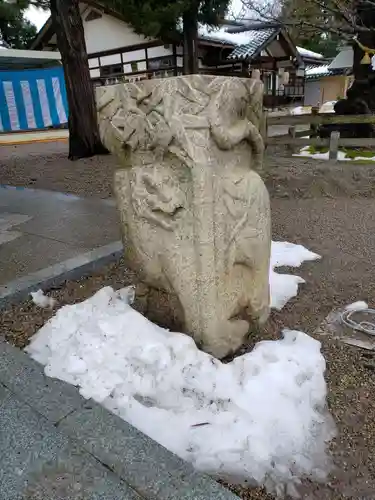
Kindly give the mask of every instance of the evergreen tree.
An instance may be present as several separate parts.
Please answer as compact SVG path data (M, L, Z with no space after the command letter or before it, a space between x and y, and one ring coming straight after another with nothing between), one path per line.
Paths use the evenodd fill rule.
M0 36L1 40L7 43L11 48L22 49L26 49L37 33L37 28L24 17L24 12L28 5L28 1L22 1L15 4L10 3L4 0L0 0Z

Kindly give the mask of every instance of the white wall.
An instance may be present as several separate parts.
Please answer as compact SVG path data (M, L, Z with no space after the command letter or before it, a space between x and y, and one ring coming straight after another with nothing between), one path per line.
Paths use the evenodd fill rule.
M90 8L81 3L81 9L88 55L99 52L136 45L144 43L146 45L150 40L141 35L137 34L128 24L113 17L103 14L101 18L87 21L86 18L90 11ZM93 59L89 59L90 73L93 78L100 76L100 69L91 69L99 65L99 59L102 66L121 64L121 58L120 53L98 57ZM141 48L130 52L123 52L123 73L132 73L131 62L146 59L145 49ZM173 51L171 45L167 47L162 45L155 47L151 47L147 49L149 59L172 55ZM138 71L146 70L146 62L138 62Z
M101 18L90 21L83 20L87 50L88 54L138 44L147 41L145 37L134 32L134 30L127 24L113 17L103 14ZM87 10L83 15L84 19L86 17L89 11Z
M320 98L320 81L318 80L305 80L305 90L304 105L307 106L316 106L319 104Z

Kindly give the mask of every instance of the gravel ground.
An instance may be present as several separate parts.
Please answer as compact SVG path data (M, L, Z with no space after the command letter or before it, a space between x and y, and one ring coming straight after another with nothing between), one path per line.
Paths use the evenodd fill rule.
M4 146L0 147L0 184L27 187L73 193L80 196L97 196L103 198L112 197L111 184L116 162L114 156L101 156L72 162L67 159L67 143L57 142L55 143L37 143L32 145ZM375 171L374 164L364 165L350 165L342 163L322 161L306 158L291 157L283 147L269 147L265 158L265 180L271 196L285 198L305 198L347 196L351 197L366 196L375 196Z
M276 338L282 327L296 328L311 334L331 310L335 307L362 299L371 302L375 294L375 284L373 280L373 262L375 254L375 219L373 215L373 201L365 198L331 200L322 198L318 201L310 199L304 200L273 199L273 231L274 239L291 241L303 244L322 255L322 260L314 263L305 263L300 271L292 270L306 279L307 283L303 285L297 298L293 300L280 312L273 313L263 338ZM305 482L302 488L303 498L316 500L365 499L375 498L375 401L375 372L365 367L368 361L361 356L363 352L325 339L323 349L327 362L327 377L329 388L329 404L339 428L338 437L332 445L332 451L337 468L328 485L319 486ZM132 283L133 277L121 262L110 266L88 278L68 283L52 292L60 305L71 303L87 298L104 285L119 287ZM3 312L0 317L0 332L4 332L8 340L22 348L27 343L29 338L52 315L52 311L39 309L29 301ZM271 499L261 490L237 490L243 499ZM253 342L246 348L252 349Z
M362 299L374 305L375 285L373 272L375 255L375 225L373 196L375 187L374 166L352 166L286 157L283 152L268 151L268 184L272 198L273 238L303 244L324 257L319 262L305 263L301 270L291 270L307 279L297 298L293 300L280 312L273 312L263 338L276 338L282 327L296 328L311 334L333 308ZM301 487L302 498L310 500L375 499L375 372L367 367L369 360L363 357L363 351L324 339L323 350L327 362L328 404L338 426L338 437L331 445L336 468L327 485L317 485L305 481ZM29 155L18 147L3 161L3 148L0 166L1 183L67 191L82 195L110 196L110 182L114 166L113 157L107 157L71 163L63 158L65 145L58 145L59 151L52 150L49 156L41 156L48 148L36 145ZM133 277L122 262L108 266L100 272L79 281L66 283L61 287L52 291L60 306L87 298L104 285L120 287L133 282ZM0 313L0 333L4 333L9 341L21 347L27 344L29 338L52 315L52 311L39 309L29 301ZM261 490L234 488L243 499L269 500L273 498ZM251 349L255 339L245 349Z

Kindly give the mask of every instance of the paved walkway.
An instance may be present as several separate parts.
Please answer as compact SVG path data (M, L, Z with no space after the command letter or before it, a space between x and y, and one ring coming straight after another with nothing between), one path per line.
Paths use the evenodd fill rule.
M21 132L5 133L0 134L0 145L9 145L28 144L38 142L53 142L58 141L67 142L69 138L69 131L66 129L59 129L55 130L47 130L28 132Z
M81 398L76 388L45 376L41 367L21 351L0 339L0 500L194 500L234 500L238 498L213 480L194 471L192 467L123 421L92 401Z
M29 189L0 186L0 286L4 284L39 270L116 241L120 238L119 227L116 210L111 200L86 199L60 193Z

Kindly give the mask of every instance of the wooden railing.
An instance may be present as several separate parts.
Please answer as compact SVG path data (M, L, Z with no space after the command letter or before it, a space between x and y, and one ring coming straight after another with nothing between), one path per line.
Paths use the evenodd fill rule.
M317 137L317 127L321 125L346 124L375 124L375 115L347 115L325 114L319 114L315 112L311 114L277 116L271 117L267 116L267 145L280 145L285 144L293 152L299 147L307 146L328 147L330 159L337 159L337 156L339 147L352 147L375 148L375 138L341 138L339 132L332 131L329 138L321 138ZM271 127L289 125L288 134L268 136ZM298 131L297 127L304 128Z

